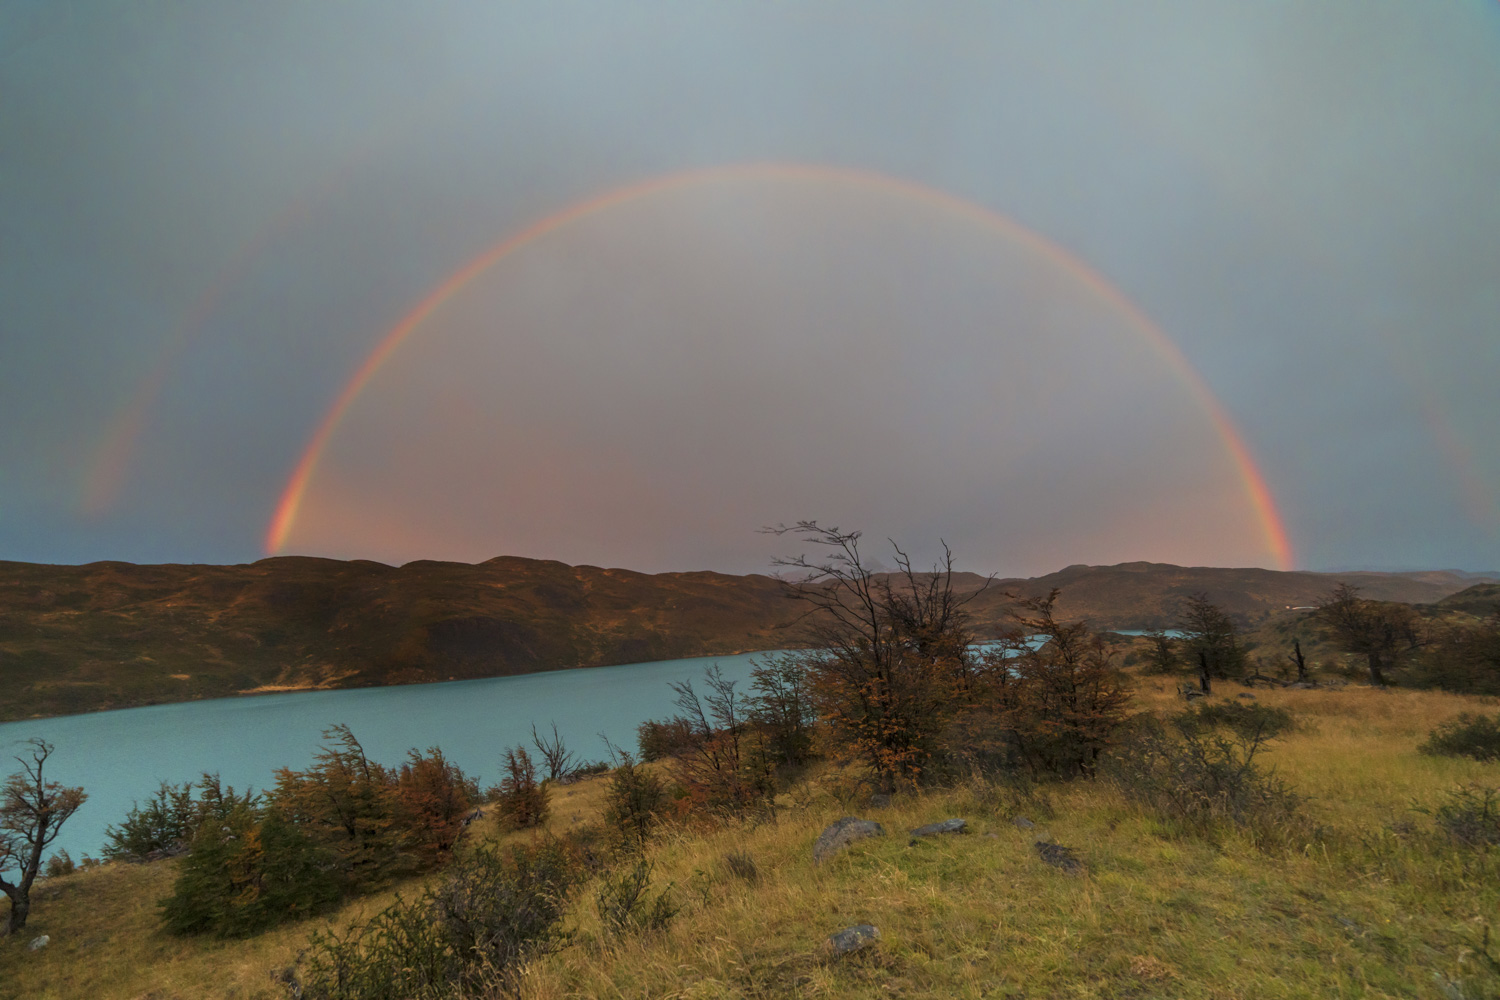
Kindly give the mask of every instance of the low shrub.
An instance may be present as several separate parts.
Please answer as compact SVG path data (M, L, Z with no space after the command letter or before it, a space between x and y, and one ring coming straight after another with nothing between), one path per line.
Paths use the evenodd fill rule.
M1226 728L1247 738L1261 737L1274 738L1295 728L1293 716L1286 710L1256 703L1249 704L1239 701L1218 701L1205 703L1179 715L1184 724L1201 728Z
M1431 811L1436 825L1454 841L1464 846L1485 848L1500 845L1500 789L1477 784L1468 784L1449 791L1447 801Z
M1164 816L1203 830L1222 820L1246 828L1269 829L1293 817L1301 798L1255 759L1272 738L1265 730L1267 720L1222 728L1206 724L1196 712L1184 712L1165 725L1148 716L1135 720L1132 733L1112 755L1108 773L1126 797L1147 805Z
M653 863L641 858L632 867L615 875L605 875L601 880L601 886L596 896L596 906L602 926L611 935L618 936L631 932L642 932L664 929L679 911L671 898L671 883L653 896L651 892Z
M759 882L759 870L753 857L746 851L729 852L725 857L725 864L731 874L752 885Z
M1420 753L1427 755L1462 756L1481 761L1500 760L1500 715L1493 718L1481 715L1463 713L1431 731L1427 740L1418 747Z
M442 883L410 901L400 899L364 924L352 924L342 932L314 933L296 971L282 977L290 993L308 1000L399 1000L460 995L464 992L514 994L522 961L561 946L570 936L562 927L568 897L581 879L579 865L564 845L551 839L530 847L518 847L507 857L486 846L454 861Z

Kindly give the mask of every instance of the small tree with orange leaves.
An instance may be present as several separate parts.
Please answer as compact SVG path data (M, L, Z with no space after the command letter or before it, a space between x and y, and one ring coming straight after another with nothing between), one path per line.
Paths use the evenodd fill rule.
M463 820L479 797L477 783L452 762L447 760L439 748L431 747L424 756L413 747L397 773L397 795L404 824L415 839L418 849L435 859L446 858L463 827Z

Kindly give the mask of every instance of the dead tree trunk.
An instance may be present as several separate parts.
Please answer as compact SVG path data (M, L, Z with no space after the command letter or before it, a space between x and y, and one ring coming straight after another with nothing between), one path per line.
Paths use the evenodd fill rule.
M1211 693L1211 684L1209 668L1206 654L1203 650L1199 650L1198 654L1199 668L1199 680L1201 692L1206 695Z

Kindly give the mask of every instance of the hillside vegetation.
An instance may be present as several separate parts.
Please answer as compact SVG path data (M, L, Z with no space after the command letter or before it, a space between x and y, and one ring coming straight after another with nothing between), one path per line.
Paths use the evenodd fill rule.
M92 564L77 567L0 562L0 721L264 691L415 683L779 648L791 644L781 626L796 614L775 578L705 572L650 574L516 558L499 558L475 565L424 561L396 568L372 562L282 557L240 566ZM1110 567L1074 566L1042 578L996 580L968 606L979 635L994 635L1008 624L1008 591L1034 595L1062 588L1058 614L1109 628L1135 629L1170 625L1185 595L1204 593L1246 623L1299 604L1314 603L1340 579L1357 583L1370 599L1436 602L1469 586L1472 580L1450 573L1334 575L1131 563ZM985 582L975 574L954 574L955 590L973 590Z
M569 997L1181 997L1185 998L1494 997L1500 989L1496 943L1486 932L1500 914L1500 879L1490 847L1458 840L1439 821L1456 788L1500 785L1500 765L1418 753L1428 732L1464 712L1496 712L1497 699L1351 686L1332 690L1245 689L1226 683L1206 703L1240 703L1242 693L1291 714L1295 726L1266 752L1276 774L1306 800L1302 818L1269 837L1228 825L1194 831L1172 823L1102 778L1036 787L973 780L872 805L837 767L814 768L778 797L776 810L746 820L692 821L668 827L651 846L654 890L666 887L680 912L662 929L619 935L601 924L594 883L573 896L565 926L576 933L564 949L533 961L520 982L521 995L538 1000ZM174 937L162 931L154 901L169 893L179 860L110 865L43 882L25 938L0 942L0 978L10 995L38 998L280 998L288 995L270 974L291 966L317 929L340 929L391 902L392 893L357 901L330 917L290 924L243 941ZM608 778L555 788L549 832L565 836L599 826ZM850 813L877 820L887 835L857 842L820 866L811 861L812 844L826 824ZM1169 680L1144 677L1136 682L1134 709L1167 716L1182 709ZM821 951L829 934L862 922L880 928L876 944L840 960ZM1072 848L1083 867L1077 875L1049 866L1032 844L1040 838ZM538 834L503 830L491 815L466 834L475 841L527 842ZM952 816L970 821L963 834L910 839L908 829ZM51 944L31 952L26 943L45 933ZM397 888L409 898L419 887L411 881Z

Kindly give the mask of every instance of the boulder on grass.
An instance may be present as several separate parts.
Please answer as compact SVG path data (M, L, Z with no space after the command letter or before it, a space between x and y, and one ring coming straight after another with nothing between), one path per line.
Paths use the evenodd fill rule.
M815 864L819 864L832 855L857 840L884 835L884 829L879 823L847 815L833 823L821 833L813 847L813 859Z
M859 950L879 940L880 933L877 927L867 924L862 924L847 928L829 936L823 946L824 953L835 958L844 956Z
M925 825L910 831L911 837L922 837L943 834L963 833L967 825L967 820L959 818L953 818L943 821Z
M1084 865L1072 849L1058 844L1037 839L1034 846L1042 860L1051 866L1056 867L1071 875L1081 875L1084 870Z

